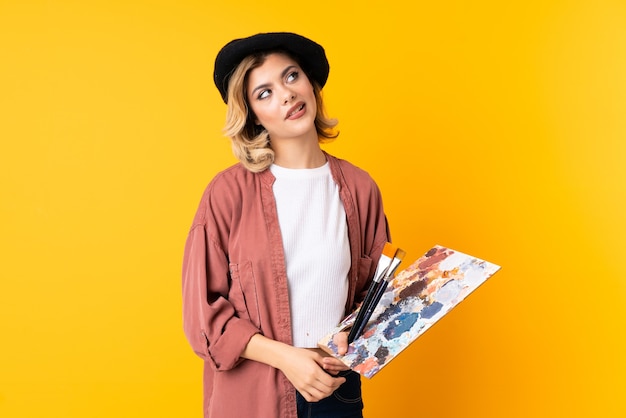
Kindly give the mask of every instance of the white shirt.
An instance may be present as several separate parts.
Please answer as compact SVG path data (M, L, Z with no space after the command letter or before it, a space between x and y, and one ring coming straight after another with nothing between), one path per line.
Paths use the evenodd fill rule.
M348 272L350 268L350 251L345 212L339 196L337 184L333 180L328 163L318 168L308 169L289 169L274 165L269 168L276 179L273 186L284 250L289 289L293 342L295 347L316 347L318 340L324 336L339 323L343 316L348 293Z

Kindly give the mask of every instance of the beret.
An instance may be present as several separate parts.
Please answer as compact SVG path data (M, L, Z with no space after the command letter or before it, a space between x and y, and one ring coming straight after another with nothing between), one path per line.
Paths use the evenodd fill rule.
M232 40L223 47L217 55L214 68L214 82L224 102L227 103L228 91L228 85L231 75L242 60L249 55L266 51L281 50L293 56L298 62L308 77L312 79L319 84L320 88L324 86L327 80L329 72L329 64L324 50L322 46L307 38L297 34L288 32L273 32L269 33L260 33L249 37Z

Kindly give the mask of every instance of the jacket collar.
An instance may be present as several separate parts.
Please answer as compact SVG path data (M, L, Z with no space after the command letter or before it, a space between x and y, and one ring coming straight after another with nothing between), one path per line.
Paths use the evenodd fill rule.
M337 158L329 154L325 151L322 151L326 157L326 158L329 163L329 167L333 178L335 182L338 186L340 191L342 189L343 181L342 173L340 168L339 161ZM275 180L274 176L269 168L257 174L258 175L262 183L268 186L272 186Z

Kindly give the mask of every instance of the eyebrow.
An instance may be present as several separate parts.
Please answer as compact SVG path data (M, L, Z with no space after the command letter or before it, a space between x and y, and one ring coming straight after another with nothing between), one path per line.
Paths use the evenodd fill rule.
M281 73L281 79L285 77L292 69L296 69L299 68L295 65L288 65ZM260 89L264 89L265 88L270 87L271 83L264 83L254 88L250 93L251 96L255 95L255 92Z

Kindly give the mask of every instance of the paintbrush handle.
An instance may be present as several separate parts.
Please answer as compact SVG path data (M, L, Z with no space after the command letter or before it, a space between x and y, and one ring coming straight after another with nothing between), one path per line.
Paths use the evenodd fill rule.
M381 282L373 280L370 284L365 298L361 306L348 336L348 344L352 343L357 336L357 329L362 327L362 322L366 312L374 297L377 292L378 286Z
M359 337L362 333L365 328L384 293L387 287L388 282L386 280L382 280L377 287L373 297L368 307L363 311L365 312L361 321L358 327L353 327L353 330L355 330L353 340Z

